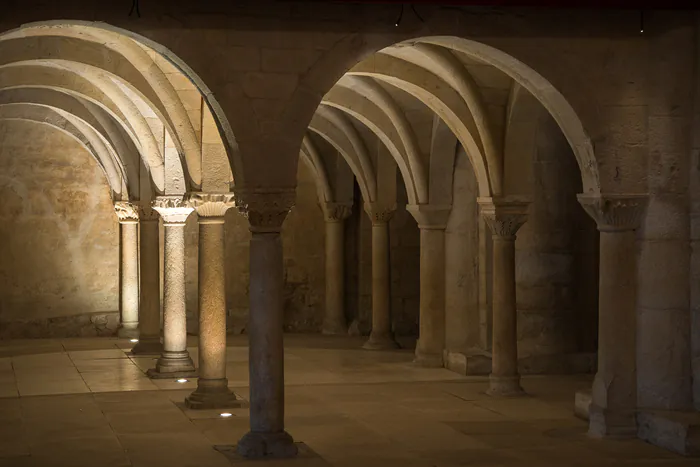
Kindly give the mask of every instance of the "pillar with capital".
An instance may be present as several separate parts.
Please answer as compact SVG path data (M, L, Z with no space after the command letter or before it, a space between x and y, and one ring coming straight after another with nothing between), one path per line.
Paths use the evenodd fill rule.
M502 197L500 198L479 198L478 203L481 209L481 215L491 231L493 243L492 290L493 301L492 342L492 369L489 379L489 387L488 394L496 396L516 396L524 394L520 381L518 369L517 338L517 318L515 272L515 242L518 229L526 222L529 200L513 197Z
M578 196L579 202L590 216L596 221L600 235L598 365L591 393L592 398L589 415L589 435L600 437L636 437L637 374L636 369L636 266L635 231L641 224L647 206L647 195L610 194L592 195L584 194Z
M364 349L373 350L395 349L400 347L395 339L392 328L391 309L391 277L389 223L395 212L395 207L387 207L369 203L365 205L365 209L372 222L372 328L369 338L363 346Z
M420 366L429 367L444 367L443 354L445 346L445 231L452 206L424 205L408 205L407 209L417 221L420 232L420 299L419 336L416 346L414 363Z
M187 350L185 284L185 239L184 230L187 217L192 213L193 209L181 196L163 196L155 199L152 204L163 220L164 230L164 265L163 308L163 352L157 362L155 368L148 370L148 376L152 378L171 378L192 377L196 376L194 364Z
M250 304L248 329L249 341L250 403L250 431L238 442L237 449L239 455L250 458L275 457L293 457L299 452L296 445L284 427L284 360L283 337L283 290L284 286L283 255L280 233L283 222L294 204L295 189L237 190L236 194L238 210L248 219L251 233L250 248L250 279L249 294Z
M161 308L160 277L160 249L159 214L149 205L138 204L137 208L139 217L139 229L140 233L139 244L140 270L139 275L140 279L139 302L139 342L132 348L131 353L135 355L160 355L164 349L161 340L161 325L160 312Z
M342 334L347 334L347 326L344 307L344 271L345 267L344 246L344 222L350 215L352 211L352 205L336 203L325 203L323 207L326 231L325 238L325 278L326 282L325 299L326 307L322 329L322 333L327 335Z
M199 293L198 297L199 309L198 373L199 373L197 389L185 399L186 405L194 409L207 409L242 406L244 402L235 395L228 387L228 381L226 377L226 312L225 289L224 244L224 216L227 210L234 206L234 193L191 193L188 201L198 214L199 234Z
M139 314L139 266L138 233L139 218L137 209L135 205L126 201L117 201L115 205L115 211L119 220L120 228L120 246L119 250L120 260L120 324L117 335L122 338L138 338Z

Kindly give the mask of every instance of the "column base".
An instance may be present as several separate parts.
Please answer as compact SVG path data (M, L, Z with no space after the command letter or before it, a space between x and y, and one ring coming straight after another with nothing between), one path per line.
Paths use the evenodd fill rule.
M289 458L298 455L298 448L291 436L285 431L274 433L260 433L251 431L242 437L236 446L236 450L239 455L248 458L258 459L261 458Z
M498 376L491 374L489 377L489 388L486 392L487 395L498 397L521 397L527 395L520 384L520 375L510 376Z
M196 410L228 408L240 408L248 406L247 402L238 398L228 387L228 379L222 379L210 380L199 378L197 389L185 398L185 404L188 408Z
M432 354L415 351L417 352L413 361L413 364L418 367L429 368L444 368L443 354Z
M399 345L391 334L379 335L374 334L376 333L371 333L368 340L363 344L362 348L368 350L384 350L399 349L401 345Z
M589 428L588 432L589 436L596 438L624 439L637 438L636 410L627 410L613 411L603 408L591 403L589 410Z
M139 336L138 322L134 323L124 323L120 324L116 335L120 338L128 338L130 339L134 338L138 338Z
M196 377L197 373L193 362L187 351L177 352L172 352L164 351L156 363L156 367L147 371L147 376L152 379L188 378Z
M138 343L136 343L129 353L132 355L161 355L163 352L163 344L161 343L159 338L146 338L140 337Z
M323 323L321 333L324 335L347 335L348 331L347 326L343 323Z

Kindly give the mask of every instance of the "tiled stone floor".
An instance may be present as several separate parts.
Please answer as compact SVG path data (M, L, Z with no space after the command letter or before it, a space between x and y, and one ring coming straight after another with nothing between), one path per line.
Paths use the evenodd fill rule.
M530 397L515 399L494 399L482 394L486 387L485 378L465 378L443 369L423 369L411 367L411 351L373 352L358 350L361 339L312 336L286 336L287 430L315 454L291 460L267 461L234 461L233 465L274 466L410 467L495 466L698 466L697 459L687 459L638 441L603 441L586 438L586 424L572 416L573 392L589 383L589 377L528 377L523 380ZM151 381L142 372L152 364L152 358L129 358L124 351L132 345L128 341L110 339L0 341L0 467L118 467L225 467L233 464L212 447L233 444L248 428L247 409L235 409L231 418L219 418L219 411L189 411L180 404L196 383L181 384L166 380ZM240 337L230 340L228 372L232 389L247 399L246 342Z

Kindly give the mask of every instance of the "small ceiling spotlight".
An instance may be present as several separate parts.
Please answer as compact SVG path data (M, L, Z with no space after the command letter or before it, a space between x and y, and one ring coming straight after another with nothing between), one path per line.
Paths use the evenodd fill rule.
M220 416L223 418L228 418L232 416L232 414L227 412L223 412L225 413L221 413Z
M643 10L640 10L640 34L643 34L644 32L644 14Z
M399 15L395 22L395 26L398 27L402 19L403 14L404 10L404 6L402 2Z
M133 343L138 343L139 341L139 339L135 338L130 339L130 342Z
M176 380L176 382L181 383L187 383L189 380L185 378L180 378Z

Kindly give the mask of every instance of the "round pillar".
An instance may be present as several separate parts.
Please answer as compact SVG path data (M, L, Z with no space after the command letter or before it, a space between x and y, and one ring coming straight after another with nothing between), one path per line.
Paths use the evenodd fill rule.
M372 328L369 338L362 347L368 350L382 350L399 348L399 344L395 340L392 329L391 310L391 270L390 257L389 222L394 213L394 209L380 209L373 207L366 209L372 220Z
M345 315L344 304L345 293L344 288L344 271L345 267L344 246L344 220L351 214L352 206L332 203L327 203L324 208L325 220L325 264L326 278L325 299L326 309L321 333L328 335L347 335L347 324Z
M518 368L516 290L515 279L515 242L517 230L525 223L527 217L528 201L512 198L482 198L478 200L481 207L481 214L492 233L493 244L492 287L492 307L493 311L492 328L492 368L489 380L489 389L487 393L494 396L516 396L523 395Z
M120 246L119 250L120 260L120 324L117 335L122 338L138 338L139 310L139 278L138 225L139 219L136 207L129 202L119 202L114 205L120 224Z
M179 197L162 197L154 201L154 208L164 220L164 275L163 298L163 352L157 362L155 368L148 371L149 378L171 378L194 377L196 373L194 365L187 349L185 289L185 234L184 230L186 220L193 210Z
M161 339L160 312L160 265L159 242L159 218L157 213L149 207L139 206L139 227L140 237L139 242L140 256L139 331L139 342L132 348L131 353L137 355L160 355L163 350Z
M197 212L199 228L199 293L198 297L199 309L199 338L198 345L199 375L197 389L185 399L186 406L193 409L209 409L229 407L239 407L244 404L228 387L228 381L226 377L226 312L225 289L224 244L224 215L227 209L233 205L233 194L215 194L193 193L190 198L190 202Z
M637 393L636 349L636 264L635 229L639 227L646 208L647 198L643 195L578 195L579 201L589 215L596 221L600 234L599 305L598 367L592 389L592 398L589 414L589 434L598 437L628 437L633 438L637 436L636 417Z
M248 219L252 235L250 242L250 305L248 330L249 340L250 404L250 430L239 442L236 449L240 456L250 458L281 457L296 456L298 449L292 438L284 429L284 359L283 336L283 293L284 285L283 256L280 235L282 224L294 201L295 192L284 191L246 192L237 193L237 202L239 209Z

